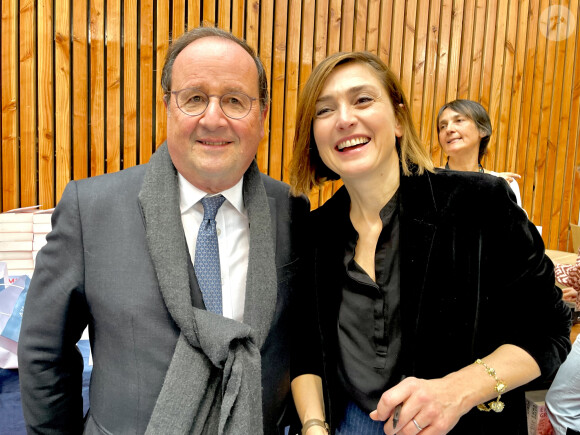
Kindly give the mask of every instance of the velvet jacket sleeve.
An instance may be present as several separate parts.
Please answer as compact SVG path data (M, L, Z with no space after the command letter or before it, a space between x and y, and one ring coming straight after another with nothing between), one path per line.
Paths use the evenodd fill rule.
M53 231L47 236L47 244L37 255L35 271L29 289L25 306L18 350L20 379L23 411L27 424L28 433L83 433L83 410L81 393L83 362L82 357L76 346L87 323L88 311L83 292L83 278L84 274L83 251L76 186L75 182L70 182L52 216Z
M570 310L562 300L561 291L555 286L554 265L545 254L544 243L535 226L527 217L524 211L516 205L513 193L501 179L491 179L493 186L489 187L485 216L481 221L482 231L481 247L482 257L482 264L486 265L485 273L481 278L482 287L490 289L482 298L481 323L477 331L483 342L492 342L485 339L485 335L504 336L499 344L507 343L516 345L527 351L536 361L541 370L541 376L543 380L551 378L564 360L570 348L569 334L570 328Z

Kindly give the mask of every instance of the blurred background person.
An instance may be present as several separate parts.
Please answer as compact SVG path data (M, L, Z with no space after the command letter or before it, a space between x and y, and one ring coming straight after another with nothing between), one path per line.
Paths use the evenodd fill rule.
M522 177L514 172L499 173L485 169L481 162L488 149L492 128L489 115L482 105L474 101L462 99L458 99L445 104L439 110L437 118L437 127L439 143L448 158L445 168L458 171L467 171L484 173L505 178L516 197L517 204L521 206L521 198L519 186L516 180Z

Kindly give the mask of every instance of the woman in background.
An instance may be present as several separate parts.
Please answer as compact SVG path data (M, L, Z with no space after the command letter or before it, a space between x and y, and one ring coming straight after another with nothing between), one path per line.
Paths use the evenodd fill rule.
M458 99L443 105L439 111L437 118L437 127L439 143L448 158L445 168L458 171L467 171L484 173L505 178L516 197L517 203L521 206L521 199L519 187L516 179L522 178L518 174L510 172L499 173L484 169L481 163L483 157L487 152L492 131L491 121L487 112L482 105L472 100Z
M324 181L342 178L344 185L330 200L311 214L311 234L305 235L312 248L313 285L297 308L293 357L292 391L305 435L327 434L326 418L332 432L341 435L364 434L520 434L527 434L523 385L538 377L547 378L556 371L569 349L569 312L554 285L553 265L544 254L543 241L522 210L510 198L508 186L502 179L464 172L435 170L414 129L409 107L398 80L378 57L367 52L337 53L319 64L308 79L299 101L291 177L292 191L306 193Z

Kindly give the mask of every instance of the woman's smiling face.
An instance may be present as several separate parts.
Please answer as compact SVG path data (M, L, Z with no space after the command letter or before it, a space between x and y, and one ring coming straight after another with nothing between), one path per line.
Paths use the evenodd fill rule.
M316 103L313 125L313 133L320 156L326 165L345 180L362 175L381 175L390 170L398 170L399 158L396 149L396 137L401 137L403 130L396 118L392 104L381 82L372 68L360 62L350 62L336 67L328 77Z
M452 157L467 153L473 154L477 160L480 143L485 134L480 131L474 121L468 117L447 107L441 114L438 121L439 137L439 142L446 155Z

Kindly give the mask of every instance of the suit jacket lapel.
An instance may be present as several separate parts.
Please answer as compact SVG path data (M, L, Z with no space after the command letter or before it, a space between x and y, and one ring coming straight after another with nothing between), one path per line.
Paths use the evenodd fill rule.
M401 191L400 216L401 221L400 240L401 311L403 339L403 351L409 358L415 353L417 344L416 334L419 325L422 306L422 299L435 232L437 228L436 221L437 211L429 173L423 175L401 176L400 193Z

